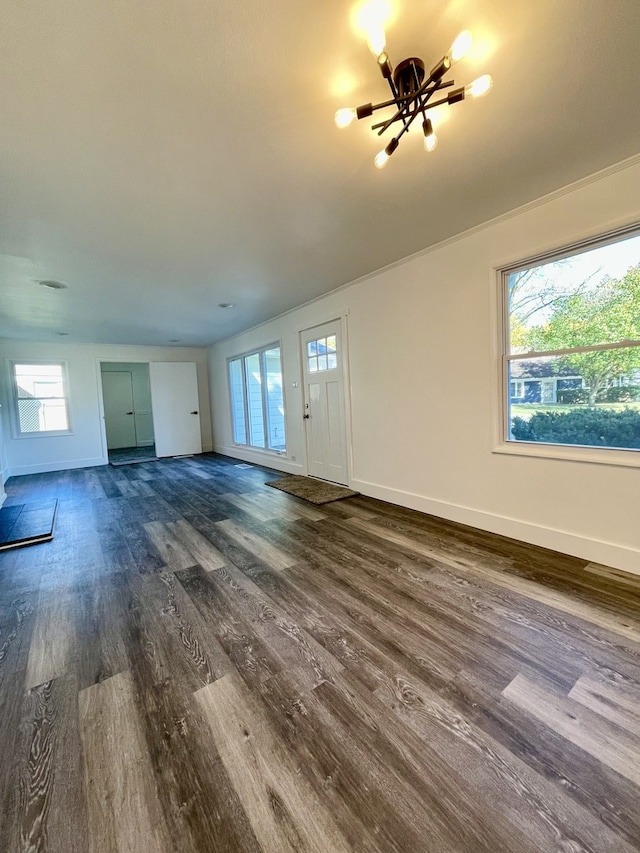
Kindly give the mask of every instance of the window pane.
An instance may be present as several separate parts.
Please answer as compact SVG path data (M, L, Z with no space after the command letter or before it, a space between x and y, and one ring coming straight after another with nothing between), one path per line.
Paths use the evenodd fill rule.
M263 391L260 360L260 354L256 353L245 357L245 365L247 388L249 423L249 444L261 448L265 447L265 437L263 407Z
M337 357L336 353L329 353L327 356L327 369L335 369L337 366Z
M317 351L317 341L314 340L307 343L308 356L312 356L316 355Z
M617 448L640 449L640 346L617 349L532 359L517 359L509 362L509 438L516 441Z
M233 439L236 444L247 444L246 431L244 385L242 371L242 359L235 359L229 363L230 377L231 411L232 413L233 435Z
M63 370L62 365L47 365L15 364L15 373L19 399L50 397L64 399Z
M266 403L268 427L267 431L268 439L268 447L273 450L286 451L285 424L283 390L280 350L279 346L264 352L264 362L266 375L264 385L266 392Z
M318 370L322 371L327 369L327 354L318 356Z
M69 423L67 405L65 397L64 366L60 364L15 364L14 369L18 427L21 434L69 431Z
M327 352L336 352L336 335L331 335L333 336L328 336L326 340L327 344Z
M280 346L273 346L229 361L231 402L234 439L235 443L282 452L286 449L284 398Z
M640 339L640 236L634 236L537 266L508 274L509 353L516 354L527 352L538 352L627 341Z
M313 372L317 372L318 368L318 364L317 357L316 358L315 356L308 359L308 370L310 373Z

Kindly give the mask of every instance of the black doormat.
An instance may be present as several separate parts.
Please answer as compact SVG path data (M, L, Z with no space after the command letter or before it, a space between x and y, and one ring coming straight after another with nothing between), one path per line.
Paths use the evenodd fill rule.
M47 502L17 505L0 508L0 551L49 541L53 539L58 503L57 499Z
M319 505L358 495L359 492L325 481L298 475L290 475L274 480L268 481L266 485L303 499L314 504Z

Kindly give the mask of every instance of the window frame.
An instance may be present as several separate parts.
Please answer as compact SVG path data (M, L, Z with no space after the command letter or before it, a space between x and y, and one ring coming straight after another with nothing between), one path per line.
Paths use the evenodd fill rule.
M640 448L608 448L592 446L520 441L510 438L510 390L509 363L514 360L537 359L546 356L559 356L569 353L591 352L640 346L640 339L556 350L510 354L510 345L508 279L511 274L548 263L570 257L633 237L640 237L640 223L635 223L531 256L525 259L494 268L497 291L498 368L496 372L497 393L494 397L498 403L497 436L492 449L494 453L587 462L628 467L640 467Z
M232 444L236 447L258 452L286 456L287 429L286 418L286 401L284 377L284 368L283 349L281 340L277 340L261 347L255 347L238 354L227 357L227 381L229 397L229 410ZM285 435L284 434L285 445L284 449L276 449L269 446L269 420L267 394L262 393L261 398L263 425L264 446L255 445L250 443L250 430L249 407L246 367L246 360L252 356L259 356L260 372L263 381L266 374L266 352L277 348L279 350L280 364L280 373L282 380L283 419ZM246 442L242 443L236 441L235 436L233 397L233 391L231 381L231 364L236 361L240 361L242 378L245 432Z
M8 362L9 384L11 389L12 433L14 439L37 439L68 436L73 434L68 374L68 359L60 359L12 358ZM20 429L19 399L16 365L31 365L56 366L61 367L63 392L63 398L50 398L64 400L68 429L25 432Z

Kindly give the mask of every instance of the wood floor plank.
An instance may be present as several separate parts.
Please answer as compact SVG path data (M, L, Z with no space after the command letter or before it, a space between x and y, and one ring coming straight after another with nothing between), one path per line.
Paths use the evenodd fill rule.
M199 568L177 572L176 576L203 618L208 621L226 655L232 660L235 666L247 683L255 685L279 672L282 667L282 661L257 635L250 624L220 595L205 573Z
M149 853L167 853L174 849L168 833L160 806L137 707L133 682L130 673L126 672L81 691L79 695L80 725L84 758L85 783L87 792L89 835L88 853L118 853L125 850L143 850Z
M629 845L618 835L607 828L585 808L575 803L573 799L533 770L525 763L467 719L443 696L407 677L397 674L394 679L376 689L375 695L450 765L471 782L486 803L487 815L496 804L539 850L630 850Z
M282 665L306 672L305 678L314 686L342 671L343 666L281 608L264 594L256 585L233 565L209 573L209 578L226 597L230 606L242 618L248 621L261 639L282 661Z
M5 839L7 851L33 851L64 850L70 853L84 853L87 849L87 812L82 770L77 703L77 683L74 675L43 683L25 693L18 741L21 745L17 752L21 757L13 767L5 789L5 815L9 818L10 834Z
M206 571L212 571L223 567L226 561L223 555L201 534L190 524L183 520L179 520L168 525L170 531L184 546L198 565Z
M465 718L501 744L510 752L589 811L604 825L620 835L635 848L640 838L640 816L637 809L638 787L540 721L533 715L501 696L472 674L462 673L446 691L447 699Z
M212 731L214 741L246 811L256 836L265 853L324 853L328 850L338 853L347 853L350 849L327 808L304 781L286 749L270 728L267 718L253 694L247 689L237 675L229 674L213 684L201 689L196 695Z
M149 575L137 584L137 593L134 597L134 606L140 609L147 655L152 646L154 665L157 669L156 682L170 677L181 682L185 692L192 692L224 675L232 669L232 663L222 648L212 628L202 617L172 572L157 575ZM162 664L158 666L158 658L162 659Z
M638 759L637 747L633 740L622 730L602 719L593 720L592 712L570 699L555 694L523 676L519 675L503 690L503 696L530 714L568 740L628 779L635 784L640 784L640 763Z
M196 561L193 556L173 534L171 529L166 525L158 521L145 523L144 528L156 548L161 556L166 566L173 570L184 569L194 565Z
M235 542L275 569L285 569L295 564L295 560L283 551L271 545L267 541L253 533L249 530L240 526L231 520L217 522L217 527L227 536Z
M604 718L626 730L636 737L640 737L640 685L631 688L623 683L616 684L598 675L592 674L583 676L577 681L569 693L569 698L576 701L595 712Z
M243 494L225 493L222 497L227 502L242 510L257 520L262 522L271 520L279 515L273 508L268 506L264 501L253 501L250 495Z
M379 538L387 540L446 565L478 575L498 585L505 587L556 609L584 619L589 622L619 634L636 643L640 642L640 619L634 621L630 625L628 617L620 617L603 609L583 603L567 595L550 590L535 582L499 571L495 571L457 559L452 559L438 549L414 541L409 537L375 525L370 522L352 518L349 523Z
M55 591L41 590L38 599L36 620L31 641L25 681L25 689L30 689L45 682L61 677L68 672L74 652L75 638L72 604L72 592L67 588L63 587Z

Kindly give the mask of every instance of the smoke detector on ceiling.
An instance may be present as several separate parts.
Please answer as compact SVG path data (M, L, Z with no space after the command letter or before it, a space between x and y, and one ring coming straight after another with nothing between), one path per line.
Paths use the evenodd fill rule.
M38 280L37 283L42 286L50 289L57 290L67 289L67 285L61 282L53 280Z

